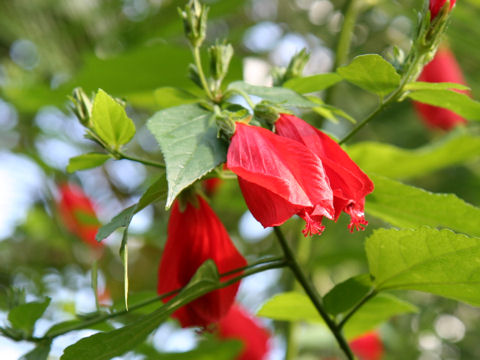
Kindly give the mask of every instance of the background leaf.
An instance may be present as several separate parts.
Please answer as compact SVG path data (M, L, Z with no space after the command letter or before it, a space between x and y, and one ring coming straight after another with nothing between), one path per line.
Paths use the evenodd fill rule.
M93 168L101 165L107 161L110 157L109 155L100 153L89 153L85 154L70 158L69 163L66 169L68 173L72 173L80 170L84 170Z
M111 219L111 221L99 228L99 229L96 235L96 240L101 241L107 237L117 229L121 227L128 227L134 215L155 201L165 200L167 193L167 185L164 173L161 174L149 187L142 196L137 204L131 206L121 211L121 212Z
M480 156L480 137L459 132L456 132L443 138L440 140L413 150L400 148L389 144L374 142L361 142L348 147L347 151L351 157L362 169L368 173L373 173L386 176L392 178L404 179L423 175L449 166L466 162L466 161Z
M474 305L480 305L480 239L457 234L449 230L439 230L424 227L414 230L378 229L366 240L366 250L370 272L374 278L374 284L378 290L397 289L403 289L423 291L458 300Z
M377 54L369 54L355 57L349 65L337 68L337 73L346 80L358 86L363 89L377 94L383 96L395 90L400 84L400 76L392 65Z
M470 120L480 120L480 103L470 98L468 95L450 90L418 90L410 93L407 95L412 99L424 103L448 109Z
M367 197L366 206L366 211L371 214L397 227L411 228L419 227L423 225L427 225L433 227L447 227L457 231L467 233L474 236L480 236L480 209L464 201L452 194L435 194L419 188L403 184L399 182L380 176L369 174L375 185L375 191Z
M155 99L160 108L164 108L178 106L184 104L188 104L193 103L201 101L197 96L185 90L179 88L169 87L162 87L155 90L154 93Z
M178 194L184 189L226 160L227 144L217 137L217 129L211 118L212 114L196 105L182 105L157 112L148 122L148 127L157 140L165 159L168 185L168 195L165 207L169 208Z
M8 319L13 328L24 330L28 334L32 333L36 322L43 314L50 303L51 299L47 297L44 301L40 302L31 302L19 305L10 310L8 314Z
M405 85L405 90L447 90L451 89L466 90L471 90L468 86L462 84L447 82L429 82L415 81L417 82L412 82Z
M416 307L389 294L379 294L370 300L353 315L345 325L344 330L348 338L352 338L378 326L393 316L416 311ZM295 321L324 322L318 314L314 306L306 295L294 292L287 292L275 296L268 300L262 307L256 315L266 317L276 320Z
M93 104L91 120L96 133L109 145L116 149L130 141L135 133L135 126L132 120L128 118L124 108L105 92L100 88L97 93Z
M243 91L248 94L257 96L274 103L283 105L289 107L311 108L317 106L315 103L310 101L306 98L291 89L279 87L273 87L257 86L251 85L242 81L237 81L232 83L228 87L228 89L235 89Z
M337 83L343 79L337 73L326 73L324 74L320 74L309 76L294 78L287 81L283 84L283 87L288 88L296 92L301 94L310 93L323 90Z

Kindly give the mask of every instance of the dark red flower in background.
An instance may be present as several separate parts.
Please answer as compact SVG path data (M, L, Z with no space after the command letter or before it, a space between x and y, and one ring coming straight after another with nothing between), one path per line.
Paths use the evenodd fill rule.
M383 344L377 332L373 331L356 338L350 341L350 346L354 354L361 360L379 360L382 358L384 351Z
M227 155L227 167L238 175L238 181L247 205L253 215L264 227L279 226L295 214L306 220L305 235L319 233L324 229L321 222L324 215L332 219L334 214L333 203L333 195L320 159L316 156L304 145L296 141L281 137L263 128L237 123L235 133L232 138Z
M85 242L90 245L96 247L103 245L96 241L95 237L100 225L92 202L79 186L73 184L65 183L60 186L59 190L60 194L60 198L57 205L59 214L66 228Z
M448 1L446 0L430 0L429 7L431 14L431 20L433 20L438 14L438 13L445 4ZM450 7L449 9L451 10L455 4L456 0L450 0Z
M157 294L163 294L181 288L187 284L200 266L208 259L213 259L220 273L224 273L247 265L246 261L235 247L222 223L204 199L197 195L194 203L185 203L185 209L181 209L178 199L173 205L168 225L168 235L167 240L159 267ZM205 327L211 323L216 322L227 313L233 302L240 283L236 283L225 288L213 291L199 298L176 311L172 316L178 319L183 327L196 326L201 326ZM171 297L163 300L168 301Z
M207 179L202 182L202 185L207 196L213 196L216 192L221 184L222 180L219 178L209 178L211 179Z
M334 198L334 219L337 220L341 213L343 211L350 215L351 221L348 227L350 231L363 229L363 226L368 224L364 217L364 208L365 196L373 191L374 187L373 183L363 171L356 165L339 145L327 135L307 123L301 119L291 115L285 114L281 114L275 124L276 132L281 136L298 142L308 147L321 161L325 170Z
M421 81L434 83L443 82L451 82L466 85L462 71L455 58L454 54L447 47L440 47L433 60L425 66L417 81ZM445 130L450 130L460 124L465 124L466 120L459 115L447 109L417 102L414 102L415 107L420 116L428 126ZM468 93L468 91L455 90L458 92Z
M235 304L231 308L225 317L222 318L218 324L218 334L220 338L227 339L237 339L242 341L244 345L242 352L235 360L263 360L268 352L269 350L269 341L270 335L268 331L260 325L257 322L249 313L239 305Z

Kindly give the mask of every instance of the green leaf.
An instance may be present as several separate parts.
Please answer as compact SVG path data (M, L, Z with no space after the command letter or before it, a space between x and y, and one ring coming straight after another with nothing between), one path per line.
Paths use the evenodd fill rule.
M162 87L155 90L154 93L156 103L161 107L159 108L165 108L177 106L185 104L189 104L199 102L200 100L197 96L189 92L182 89L171 87Z
M372 194L368 196L366 203L366 211L371 214L397 227L410 228L419 227L423 225L434 227L446 227L461 232L467 233L474 236L480 236L480 209L460 199L456 196L452 194L435 194L422 189L407 185L401 183L384 177L370 174L370 177L375 185L375 190Z
M40 302L31 302L19 305L13 308L8 314L8 319L13 328L22 330L29 334L33 333L34 326L36 322L43 314L50 303L51 299L47 297L44 301Z
M371 291L373 287L368 273L361 275L350 278L345 281L338 284L327 293L324 298L324 304L326 311L335 316L339 314L347 311L354 307L359 301Z
M229 340L227 341L202 341L194 350L178 353L162 353L155 355L155 360L209 360L213 359L218 360L227 360L236 359L243 347L242 341L238 340Z
M470 90L470 88L469 87L462 84L447 82L440 82L436 83L428 82L423 82L417 81L419 82L412 82L405 85L405 90L448 90L452 89L463 90Z
M109 155L100 153L89 153L85 154L70 158L69 163L66 169L68 173L72 173L80 170L84 170L94 168L101 165L107 161L110 157Z
M121 227L125 227L129 225L132 219L136 209L136 205L132 205L122 211L114 217L112 218L110 222L102 226L98 231L95 238L99 242L107 237L117 229Z
M75 360L79 359L100 360L108 360L113 358L133 349L145 340L149 334L168 318L169 315L179 308L191 301L213 290L218 287L219 279L218 271L213 261L207 260L197 271L188 284L180 293L158 309L152 313L141 317L134 323L112 331L104 333L98 333L83 339L65 349L63 354L60 360Z
M463 163L480 155L480 137L456 132L440 140L425 146L412 150L404 149L388 144L373 142L361 142L347 148L347 151L353 160L366 172L378 174L393 178L405 179L422 175L453 165Z
M47 360L50 352L51 346L51 341L41 341L43 342L38 343L36 347L34 349L27 353L22 356L19 360Z
M480 120L480 102L475 101L465 94L450 90L417 90L408 94L408 97L419 102L428 104L448 109L470 120Z
M343 79L337 73L326 73L324 74L319 74L305 77L293 78L284 83L283 86L290 89L302 94L306 93L310 93L323 90L337 83Z
M101 241L107 237L117 229L123 227L128 227L134 215L155 201L165 200L167 193L167 188L166 179L164 173L161 174L154 183L152 183L142 196L137 204L131 206L123 210L118 214L108 223L100 227L96 235L96 240Z
M119 149L123 145L129 142L135 134L135 126L131 119L129 119L122 105L118 103L103 90L99 89L97 93L93 104L91 120L95 131L107 144L115 149Z
M226 161L227 144L217 137L217 129L212 120L212 114L196 105L183 105L176 107L170 108L157 112L148 122L148 127L157 140L165 159L168 185L168 194L166 204L166 208L170 207L177 195L184 189L222 163Z
M393 316L405 313L417 311L414 306L391 295L387 294L379 294L362 306L349 320L345 325L344 330L348 337L352 338L376 327ZM259 316L267 317L275 320L292 321L324 322L318 313L308 297L302 294L294 292L288 292L282 294L276 295L270 299L265 303L257 314Z
M241 81L232 82L228 87L228 89L239 90L251 95L257 96L276 104L280 104L289 107L311 108L318 105L310 101L307 98L288 88L276 87L254 86Z
M426 227L414 230L407 230L383 229L377 230L366 240L366 250L370 272L374 278L374 284L378 290L401 289L423 291L454 299L478 306L480 305L480 239L457 234L449 230L437 230Z
M57 334L64 331L67 332L71 329L85 324L85 320L79 320L75 319L73 320L69 320L52 325L45 334L46 337L52 335ZM106 322L107 320L106 318L105 321L99 323L93 324L86 326L80 328L83 329L90 329L102 331L109 331L114 329L113 326Z
M344 331L345 335L348 339L352 339L374 329L392 317L402 314L418 312L418 308L412 304L396 297L390 294L378 294L367 302L349 319L347 321L344 327Z
M365 90L384 96L393 91L400 85L401 78L393 66L379 55L373 54L356 56L349 65L337 68L337 73L346 80L356 85Z

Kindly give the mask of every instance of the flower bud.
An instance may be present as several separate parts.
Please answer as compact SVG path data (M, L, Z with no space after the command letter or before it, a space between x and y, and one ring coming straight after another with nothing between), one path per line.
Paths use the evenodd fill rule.
M287 81L293 78L302 77L304 69L310 57L310 55L305 48L299 52L292 57L286 69L277 68L273 70L272 75L274 79L274 86L280 86Z
M209 48L210 60L211 75L216 81L221 82L227 74L230 62L233 56L234 50L231 44L224 43L222 44L218 43Z
M436 18L440 11L441 13L442 14L449 14L455 4L456 0L430 0L429 4L429 8L431 15L431 21L432 21Z
M203 42L205 40L206 34L208 7L202 4L197 0L190 0L185 7L184 10L179 9L179 14L183 21L185 35L189 40L193 47L199 47Z
M254 110L254 114L256 118L264 122L271 128L272 126L278 118L280 113L289 113L289 111L276 104L274 104L264 100L263 99L260 103L256 104Z
M88 127L89 125L89 121L91 116L92 108L92 102L83 90L82 88L78 87L73 90L72 96L70 98L73 104L72 110L79 120L81 124Z

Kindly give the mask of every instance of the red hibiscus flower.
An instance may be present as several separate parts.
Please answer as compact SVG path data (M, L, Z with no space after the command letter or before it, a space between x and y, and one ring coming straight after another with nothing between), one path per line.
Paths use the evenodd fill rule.
M86 243L95 247L103 245L94 239L99 228L99 224L92 201L90 199L79 186L65 183L59 187L60 195L59 203L57 203L59 214L66 228L72 233L79 237Z
M296 141L281 137L263 128L238 123L229 147L227 157L227 167L238 175L238 181L247 205L253 215L264 227L279 226L295 214L303 218L306 222L306 226L303 231L305 235L319 233L324 229L321 223L323 216L332 218L334 213L333 204L333 195L321 161L304 145Z
M368 224L364 217L364 206L365 196L373 191L374 187L372 182L368 177L350 158L337 143L328 136L302 120L292 115L285 114L281 114L275 124L276 132L281 136L298 142L306 146L321 160L333 192L334 200L334 219L337 220L341 213L343 211L350 215L351 221L348 227L350 231L364 229L363 226Z
M239 305L233 305L232 307L225 317L222 318L218 324L218 334L220 338L227 339L236 339L241 340L244 344L243 350L235 360L260 360L264 359L269 350L269 344L268 344L270 336L269 332L258 324L256 320Z
M208 259L213 259L220 273L227 272L247 265L246 260L236 249L222 223L204 199L197 195L193 203L186 203L183 210L180 205L178 199L173 205L168 225L168 237L159 267L158 276L158 285L157 290L160 295L182 287L186 285L199 267ZM183 327L196 326L205 327L211 323L216 322L227 313L233 302L238 289L239 282L225 288L213 291L199 298L176 311L172 316L178 319ZM171 297L163 300L168 301Z
M433 20L438 14L441 9L445 4L448 1L446 0L430 0L429 7L431 14L431 20ZM449 9L451 10L455 4L456 0L450 0L450 7Z
M354 354L361 360L380 360L382 357L384 351L382 342L377 332L372 331L354 339L350 342L350 346Z
M439 82L450 82L462 84L466 84L462 71L455 58L453 53L446 47L442 47L438 51L433 60L425 66L421 74L418 79L418 81L430 82L434 83ZM445 130L450 130L456 126L461 124L465 124L466 120L459 115L447 109L417 102L414 102L415 108L421 117L428 126ZM463 92L459 90L457 92Z

